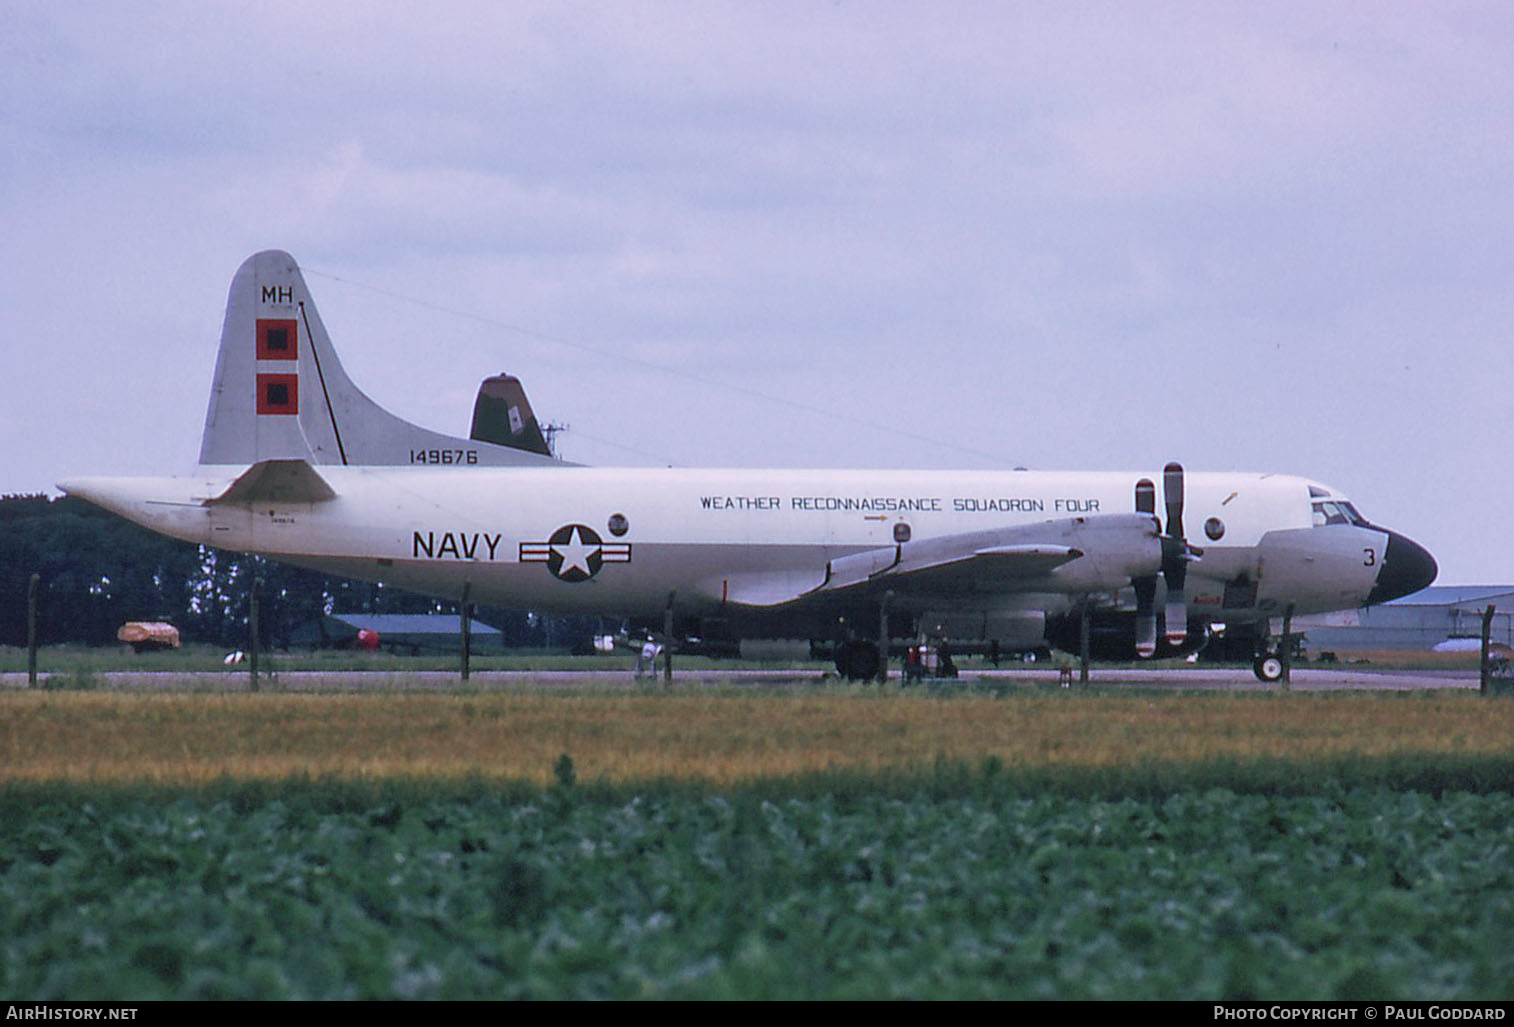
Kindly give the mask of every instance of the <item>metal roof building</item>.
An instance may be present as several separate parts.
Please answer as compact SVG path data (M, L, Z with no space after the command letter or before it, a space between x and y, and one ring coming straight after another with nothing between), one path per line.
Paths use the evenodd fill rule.
M1306 634L1308 647L1313 652L1363 650L1430 650L1450 639L1480 639L1482 614L1490 604L1496 608L1491 627L1491 642L1514 646L1514 586L1433 586L1383 605L1296 618L1292 630Z
M456 651L461 641L460 618L453 614L330 614L323 618L324 638L311 626L295 632L294 643L306 645L339 644L353 640L362 629L378 633L381 646L386 648L403 647L411 650ZM503 632L476 619L470 619L470 648L475 651L502 648Z

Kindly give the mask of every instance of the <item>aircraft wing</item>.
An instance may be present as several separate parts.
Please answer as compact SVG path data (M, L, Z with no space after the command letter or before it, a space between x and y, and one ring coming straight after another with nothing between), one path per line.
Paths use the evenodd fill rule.
M1134 578L1155 575L1161 566L1160 527L1151 515L1133 514L1069 518L1022 526L956 534L854 552L833 559L811 574L758 574L725 583L727 601L758 607L774 607L833 598L850 598L887 591L899 597L957 597L996 592L1042 591L1080 593L1127 587Z

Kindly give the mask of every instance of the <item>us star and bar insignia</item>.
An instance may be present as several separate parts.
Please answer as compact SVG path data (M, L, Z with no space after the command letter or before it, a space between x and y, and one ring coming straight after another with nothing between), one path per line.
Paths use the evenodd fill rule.
M580 524L569 524L557 529L546 542L521 542L519 549L519 559L521 563L538 562L546 563L549 572L562 581L572 583L589 580L596 576L604 563L629 563L631 559L631 543L606 542L590 527Z

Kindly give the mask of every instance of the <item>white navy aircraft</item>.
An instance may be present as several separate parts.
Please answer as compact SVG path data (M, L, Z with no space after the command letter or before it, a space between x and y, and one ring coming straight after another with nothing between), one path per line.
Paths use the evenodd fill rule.
M1344 495L1315 481L1275 474L1187 473L1174 462L1160 472L1093 472L596 468L553 459L515 379L486 380L469 439L422 430L378 407L344 373L293 257L270 250L247 259L231 286L197 469L183 477L78 479L59 487L165 535L430 594L558 613L592 613L662 625L707 637L816 639L833 643L837 666L848 677L873 677L893 640L923 633L1015 651L1053 646L1099 658L1131 659L1193 652L1217 623L1252 641L1257 675L1268 680L1279 674L1276 625L1285 617L1380 603L1426 587L1438 572L1431 554L1409 539L1366 520Z

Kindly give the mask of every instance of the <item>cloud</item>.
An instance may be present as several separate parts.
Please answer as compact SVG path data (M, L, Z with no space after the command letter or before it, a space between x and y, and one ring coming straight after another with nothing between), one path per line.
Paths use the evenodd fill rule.
M1407 483L1433 474L1468 507L1501 509L1511 499L1478 440L1498 437L1509 315L1514 15L1491 6L998 4L311 4L280 1L226 5L13 2L0 9L0 207L12 256L0 292L27 358L6 427L60 426L8 462L9 489L43 487L65 472L171 470L194 451L227 280L248 252L277 245L307 265L324 314L355 379L404 415L456 430L477 377L506 368L524 375L542 413L575 424L582 459L775 464L983 464L982 452L1037 466L1211 465L1337 474L1368 508L1379 494L1422 518L1431 545L1464 534L1448 504L1422 504ZM101 403L120 411L100 428Z

